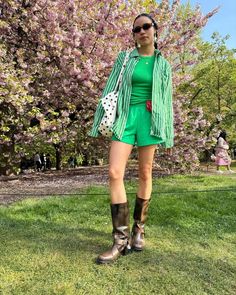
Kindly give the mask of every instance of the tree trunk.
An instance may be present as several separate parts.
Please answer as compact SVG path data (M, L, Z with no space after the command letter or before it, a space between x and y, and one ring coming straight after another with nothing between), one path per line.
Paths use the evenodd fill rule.
M61 166L62 152L62 146L59 142L59 144L54 144L55 151L56 155L56 170L61 170Z
M89 158L87 154L83 154L83 159L82 166L88 166L89 164Z
M11 145L0 145L0 162L1 160L0 167L0 175L3 175L8 176L16 171L13 170L15 170L14 163L16 161L12 161L15 159L15 147L14 143L9 144Z

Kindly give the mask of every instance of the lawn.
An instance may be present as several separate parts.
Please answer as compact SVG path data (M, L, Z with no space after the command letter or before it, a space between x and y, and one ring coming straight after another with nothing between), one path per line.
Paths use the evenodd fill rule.
M94 295L113 294L118 295L125 294L136 295L158 294L162 295L180 294L217 295L236 294L236 175L226 175L208 176L204 175L194 176L173 176L159 179L154 181L153 194L149 217L146 228L146 249L140 253L135 253L122 257L112 265L96 265L95 260L97 255L111 245L111 224L107 188L101 187L90 187L84 192L90 195L65 197L52 197L45 199L29 199L13 204L8 207L0 207L0 294L7 295L17 295L26 294L43 295L51 294L60 295L83 294ZM135 187L133 182L127 182L126 185L132 210L133 208Z

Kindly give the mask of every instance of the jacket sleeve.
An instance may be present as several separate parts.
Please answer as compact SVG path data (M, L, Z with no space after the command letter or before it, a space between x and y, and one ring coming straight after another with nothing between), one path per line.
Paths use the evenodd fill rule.
M174 118L173 109L172 90L172 78L171 67L169 63L167 63L167 69L166 67L167 75L165 93L165 131L166 139L162 146L169 148L173 147L174 143Z
M119 75L123 62L122 62L125 56L125 51L124 53L123 51L119 53L117 58L112 69L103 91L102 96L101 98L105 97L110 92L114 91ZM104 110L100 99L98 103L96 111L94 116L94 120L92 128L87 134L93 137L98 137L99 133L98 129L104 114Z

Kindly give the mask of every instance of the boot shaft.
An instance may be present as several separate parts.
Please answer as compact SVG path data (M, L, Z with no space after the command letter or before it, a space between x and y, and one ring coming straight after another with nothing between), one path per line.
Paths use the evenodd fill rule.
M138 199L138 195L136 198L134 212L133 216L134 220L134 223L132 229L132 236L131 243L132 249L136 250L137 251L142 251L145 245L144 234L145 234L144 229L145 223L147 218L148 208L150 203L150 199L147 200L139 198Z
M113 230L113 244L111 248L107 251L99 255L98 259L97 260L98 263L110 263L114 261L121 255L127 255L130 250L130 246L129 241L130 237L129 222L129 209L128 202L124 203L118 204L111 204L111 211Z
M117 237L121 237L125 238L129 237L130 233L129 232L129 206L128 202L124 203L116 204L111 204L111 211L113 230L113 234L115 238Z
M142 199L138 197L136 197L135 206L133 215L134 221L140 224L145 224L147 217L148 210L150 202L151 199L145 200L147 199Z

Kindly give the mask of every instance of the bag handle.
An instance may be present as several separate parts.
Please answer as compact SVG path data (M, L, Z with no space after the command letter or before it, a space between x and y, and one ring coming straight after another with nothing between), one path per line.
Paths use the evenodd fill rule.
M128 51L126 51L126 53L123 64L121 68L121 70L117 81L116 86L114 90L116 93L119 89L120 85L122 81L123 73L127 63L129 56L130 52Z

